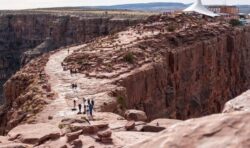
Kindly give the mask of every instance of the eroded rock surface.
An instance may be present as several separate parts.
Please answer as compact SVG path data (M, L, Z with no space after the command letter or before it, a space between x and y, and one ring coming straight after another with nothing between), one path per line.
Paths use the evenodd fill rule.
M5 94L7 98L8 98L3 106L1 106L0 115L0 135L5 134L21 122L30 123L34 122L35 116L38 112L42 111L44 106L53 99L54 94L50 88L50 84L48 84L48 78L44 71L44 67L48 60L49 55L46 54L32 61L24 67L5 83Z
M196 147L209 148L213 147L222 148L228 147L232 148L243 147L249 147L250 143L249 130L247 130L250 126L248 123L250 120L250 112L238 112L240 113L234 112L236 113L225 114L221 114L213 115L206 117L195 119L191 119L184 122L178 123L168 128L164 131L144 141L129 147L131 148L135 148L139 147L148 148L156 147L160 148L173 147Z
M250 111L250 90L249 90L245 92L239 96L234 99L227 102L224 107L223 112L224 113L228 113L238 111Z
M147 119L146 113L142 111L138 110L127 110L124 115L127 120L140 121L146 121Z
M49 139L54 140L59 138L61 133L60 129L56 126L44 123L39 123L37 124L26 124L18 126L13 129L8 133L9 139L9 140L13 141L17 141L23 143L29 144L38 145Z

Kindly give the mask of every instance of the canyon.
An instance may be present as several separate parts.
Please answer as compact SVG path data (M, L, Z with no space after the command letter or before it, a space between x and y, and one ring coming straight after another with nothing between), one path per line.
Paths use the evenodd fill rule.
M149 18L149 22L153 22L154 26L150 23L137 26L127 31L121 32L114 36L100 39L65 59L66 69L77 69L87 77L103 79L111 79L113 84L122 90L114 96L123 100L124 105L128 108L136 108L145 111L150 119L152 119L164 117L183 120L191 118L199 117L215 113L221 112L225 103L248 89L250 85L249 72L250 63L249 52L250 28L232 28L225 23L213 21L207 21L201 25L198 17L179 16L174 18L163 17ZM175 25L174 32L168 31L168 26ZM126 63L126 56L129 58ZM108 58L112 55L112 59Z
M3 85L12 75L33 58L50 51L63 46L87 42L93 40L94 38L110 34L122 30L128 26L133 25L143 20L143 17L132 15L128 17L125 15L121 17L105 15L99 15L88 13L76 13L78 12L71 13L64 11L51 12L49 11L34 11L0 11L0 47L1 53L0 57L1 64L0 69L0 104L3 104L4 97L3 92Z
M198 15L182 14L148 16L147 20L122 30L96 38L77 37L73 40L66 40L68 34L59 38L46 36L38 44L37 50L42 49L52 41L56 40L56 44L62 43L52 48L57 50L50 51L35 58L25 55L29 59L26 64L4 84L5 103L0 109L0 134L8 136L0 137L0 144L9 145L14 144L24 147L34 146L41 147L102 147L106 146L115 147L195 147L199 146L206 147L249 147L249 139L248 124L249 118L249 106L250 72L250 26L242 26L234 27L224 21L211 18L203 18ZM72 109L74 99L78 105L82 103L83 98L95 100L94 119L88 116L80 114ZM102 143L102 139L97 139L102 135L108 136L108 140L114 141L106 145ZM79 86L75 89L70 88L75 82ZM77 31L76 35L80 37L81 31ZM92 37L101 36L106 33Z

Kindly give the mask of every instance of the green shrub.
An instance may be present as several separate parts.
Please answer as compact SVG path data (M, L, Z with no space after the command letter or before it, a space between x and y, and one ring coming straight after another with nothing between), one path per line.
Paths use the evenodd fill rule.
M124 97L122 96L118 96L117 99L118 104L120 104L124 109L126 107L126 103Z
M58 126L59 129L63 129L65 126L66 125L60 124Z
M231 19L229 23L233 26L233 27L242 25L242 23L237 19Z
M134 63L134 58L133 53L129 52L125 54L123 60L124 58L124 61L129 63L132 64Z
M167 28L167 31L170 32L174 32L176 29L177 28L173 25L169 25Z

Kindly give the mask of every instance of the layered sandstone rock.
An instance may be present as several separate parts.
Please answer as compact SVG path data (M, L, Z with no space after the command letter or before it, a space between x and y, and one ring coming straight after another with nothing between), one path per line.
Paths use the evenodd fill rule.
M250 111L250 90L249 90L245 92L239 96L234 99L227 102L224 107L223 112L224 113L228 113L238 111Z
M26 124L18 126L13 129L8 133L9 139L9 140L29 144L38 145L50 139L50 140L54 140L59 138L61 133L59 127L44 123L40 123L38 124Z
M48 60L49 55L45 54L39 58L35 59L25 66L22 70L18 72L10 79L6 82L5 87L5 94L7 98L8 98L3 106L1 106L0 115L0 135L5 134L11 129L17 125L22 122L27 122L31 123L34 119L36 114L42 110L44 105L45 105L52 99L54 95L49 88L48 79L47 75L44 72L44 67Z
M223 114L218 114L196 119L191 119L184 122L175 124L176 125L171 126L164 131L155 136L145 140L144 141L129 147L132 148L140 147L147 148L156 147L160 148L171 147L202 147L206 148L215 147L220 148L229 147L233 148L242 147L249 147L250 145L249 132L248 128L250 128L248 123L250 120L249 116L250 114L249 112L241 112L237 113Z

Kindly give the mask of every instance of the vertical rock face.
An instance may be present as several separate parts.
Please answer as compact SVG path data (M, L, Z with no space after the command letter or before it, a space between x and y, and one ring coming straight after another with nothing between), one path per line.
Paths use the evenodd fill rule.
M122 85L126 88L127 98L127 105L131 108L139 108L144 110L150 118L164 117L182 119L202 116L214 113L221 112L225 103L229 100L235 97L250 87L250 43L250 27L245 27L245 28L229 30L219 36L213 37L207 40L195 41L188 45L180 45L175 51L167 52L165 56L165 61L159 64L154 64L149 68L131 75L123 80Z
M153 119L162 117L180 119L186 119L221 112L224 104L229 100L235 97L250 87L250 28L249 26L239 27L233 27L229 24L215 19L202 19L195 15L182 15L170 16L165 15L149 17L145 23L132 27L127 30L106 38L100 39L86 46L81 52L77 52L66 58L65 63L68 63L67 67L74 68L79 68L79 71L85 74L89 77L108 79L116 79L114 83L119 86L123 87L122 93L113 93L117 100L118 104L129 109L134 109L144 110L149 118Z
M104 35L121 30L128 26L139 22L139 20L125 19L119 19L121 20L107 18L103 17L86 17L65 15L41 14L21 14L4 14L0 15L0 80L0 104L4 103L3 102L2 91L2 87L8 78L20 68L21 64L21 60L22 54L26 51L31 50L45 41L45 39L49 37L53 43L53 48L49 48L48 50L52 50L61 46L90 41L96 37ZM27 62L31 56L28 56L28 58L22 60Z

